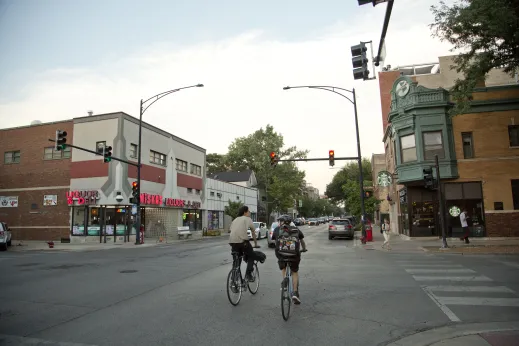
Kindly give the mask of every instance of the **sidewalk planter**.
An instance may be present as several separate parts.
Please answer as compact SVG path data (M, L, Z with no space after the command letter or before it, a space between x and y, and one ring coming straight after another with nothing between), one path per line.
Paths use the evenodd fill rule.
M206 233L207 236L221 236L221 231L219 230L208 230Z

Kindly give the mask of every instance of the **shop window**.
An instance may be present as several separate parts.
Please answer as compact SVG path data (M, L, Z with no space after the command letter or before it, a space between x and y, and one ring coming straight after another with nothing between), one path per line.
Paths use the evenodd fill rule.
M183 172L187 172L188 163L185 161L178 159L176 159L176 170L179 171Z
M150 163L152 163L163 166L166 166L166 155L155 151L150 150Z
M509 135L510 147L519 147L519 125L509 125L508 128Z
M513 204L514 210L519 210L519 179L514 179L512 180L511 181L512 192Z
M196 175L200 176L202 175L201 172L201 166L195 165L196 164L191 164L191 168L190 173Z
M208 218L208 229L211 230L219 229L220 227L220 212L218 211L209 211L207 212Z
M4 153L4 164L15 164L20 163L21 156L21 152L19 151L10 151Z
M434 160L436 154L440 160L445 157L445 151L443 147L442 135L442 131L437 131L433 132L427 132L423 133L424 149L424 160Z
M130 152L129 156L132 158L137 158L138 156L138 146L139 145L131 143L133 144L130 144Z
M89 209L83 206L74 206L72 209L72 235L77 236L82 236L86 235L85 222L85 214L88 210Z
M64 150L56 151L54 147L46 147L48 148L44 148L44 160L55 160L59 159L70 158L71 156L71 147L66 147Z
M463 151L464 159L470 159L474 157L473 139L472 132L464 132L462 133L462 137Z
M415 140L415 136L416 135L412 134L410 135L404 136L400 138L401 146L402 150L401 154L401 159L402 163L410 162L415 161L417 160L416 145Z

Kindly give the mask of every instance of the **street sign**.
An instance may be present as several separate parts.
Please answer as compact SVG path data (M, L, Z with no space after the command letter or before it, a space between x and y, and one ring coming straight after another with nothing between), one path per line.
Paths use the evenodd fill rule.
M302 205L303 207L302 200L299 200L299 206L301 209Z
M132 209L131 211L132 215L136 215L137 213L137 207L138 206L134 205L133 204Z

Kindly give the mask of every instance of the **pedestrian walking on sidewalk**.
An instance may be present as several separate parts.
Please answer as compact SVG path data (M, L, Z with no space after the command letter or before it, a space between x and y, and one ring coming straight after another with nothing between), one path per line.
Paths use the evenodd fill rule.
M382 246L382 248L384 248L390 250L391 248L390 243L389 245L390 237L390 224L388 219L386 218L382 224L381 227L383 234L385 240Z
M469 244L470 243L469 239L469 235L468 218L467 212L466 208L463 208L463 210L461 214L460 215L460 220L463 231L463 237L460 238L461 242L462 241L464 240L466 244Z

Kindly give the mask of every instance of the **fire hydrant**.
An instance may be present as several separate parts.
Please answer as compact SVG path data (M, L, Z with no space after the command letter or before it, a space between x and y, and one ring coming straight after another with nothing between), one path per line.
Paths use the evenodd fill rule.
M47 242L47 243L49 247L50 248L54 248L54 242L52 241L51 241Z

